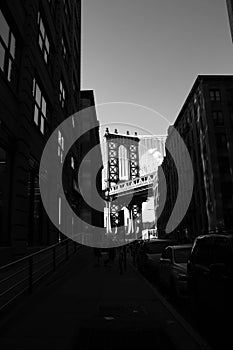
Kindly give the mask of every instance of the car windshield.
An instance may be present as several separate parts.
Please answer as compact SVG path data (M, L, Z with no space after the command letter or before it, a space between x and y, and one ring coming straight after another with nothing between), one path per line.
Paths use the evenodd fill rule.
M152 242L154 243L147 244L146 249L147 253L152 254L157 254L162 253L163 249L169 245L169 242Z
M191 248L183 248L179 249L175 249L174 252L174 259L176 263L187 263L187 261L189 257L191 250Z

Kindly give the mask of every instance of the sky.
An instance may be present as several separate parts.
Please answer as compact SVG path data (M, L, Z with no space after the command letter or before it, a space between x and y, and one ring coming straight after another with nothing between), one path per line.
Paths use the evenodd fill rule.
M174 122L198 74L233 74L233 45L231 41L228 19L225 0L88 0L83 0L82 5L82 89L93 89L95 93L96 104L101 106L97 108L97 114L101 124L109 127L112 132L118 123L120 132L128 130L132 133L137 131L141 134L153 134L162 135L166 134L167 127Z

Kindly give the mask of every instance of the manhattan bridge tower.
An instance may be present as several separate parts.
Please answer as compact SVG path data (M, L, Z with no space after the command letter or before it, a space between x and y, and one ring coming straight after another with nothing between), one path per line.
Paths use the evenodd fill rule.
M126 135L118 134L116 128L114 133L110 133L107 127L104 137L105 137L106 145L105 154L106 152L107 174L106 179L107 185L107 189L114 187L116 185L122 184L122 186L132 180L139 178L139 139L136 132L134 136L130 135L128 131ZM142 203L145 199L136 198L133 196L129 204L127 201L127 195L124 202L124 196L116 204L112 203L109 208L110 218L107 225L107 231L117 231L117 227L125 227L122 229L127 230L127 233L136 234L141 228L141 220L140 216L142 209ZM124 222L124 212L123 208L128 208L128 222Z

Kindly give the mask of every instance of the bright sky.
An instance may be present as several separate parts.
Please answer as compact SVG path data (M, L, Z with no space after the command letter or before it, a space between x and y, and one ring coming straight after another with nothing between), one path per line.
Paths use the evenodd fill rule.
M96 104L104 104L97 108L98 119L103 126L102 133L108 125L111 132L117 127L119 132L125 133L128 129L132 135L136 131L140 134L149 134L162 135L166 134L168 125L174 122L198 74L233 74L233 45L231 41L226 4L226 0L83 0L82 11L82 89L95 89ZM150 219L150 210L145 213L144 220ZM148 208L153 204L149 201ZM108 102L118 102L113 104Z
M198 74L233 74L233 45L231 41L225 0L84 0L82 7L82 89L95 89L96 104L123 101L145 106L162 114L168 120L164 122L159 115L137 106L131 111L128 105L124 105L122 110L118 109L119 105L104 106L98 113L98 118L102 124L108 124L116 122L129 124L128 130L134 132L134 124L156 134L165 134L168 124L174 122Z

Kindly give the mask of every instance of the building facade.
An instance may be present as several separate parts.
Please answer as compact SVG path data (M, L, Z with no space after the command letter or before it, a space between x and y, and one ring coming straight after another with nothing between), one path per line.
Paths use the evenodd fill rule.
M215 231L221 229L233 229L233 115L233 76L198 76L174 124L175 128L183 139L191 157L194 175L194 185L192 198L187 211L182 221L173 233L181 240L193 240L196 236L206 232ZM167 154L159 170L159 191L161 195L161 201L165 200L162 194L167 191L166 199L164 209L160 215L158 222L158 229L160 236L165 234L166 225L173 210L179 189L178 184L177 171L172 156L177 148L173 131L168 129L168 135L165 147L171 149L171 154Z
M99 122L98 122L96 113L94 93L92 90L85 90L80 93L81 101L81 109L86 109L85 116L85 124L82 122L81 128L84 127L88 130L82 137L82 138L78 143L79 148L81 145L81 155L80 164L84 164L83 171L79 170L80 186L82 186L82 190L94 201L96 208L92 207L86 203L82 196L79 196L78 202L79 204L79 215L84 224L82 230L87 235L93 234L93 228L88 229L88 224L95 227L103 228L103 235L104 233L104 202L102 198L102 180L103 162L100 144ZM90 150L94 149L94 153Z
M160 165L165 155L165 146L166 136L162 135L139 135L140 142L139 145L139 156L140 176L141 176L157 171L158 166Z
M39 166L42 152L51 133L69 116L83 108L80 92L81 28L81 0L21 0L17 1L1 1L0 8L0 246L21 248L44 246L56 242L63 237L49 220L41 201L39 187ZM58 154L57 161L64 167L63 176L64 187L69 190L68 198L74 209L80 212L81 204L77 200L79 196L77 188L77 172L86 141L73 145L66 158L63 157L66 146L65 136L58 130L57 140ZM62 197L55 199L57 207L62 207ZM96 137L92 139L94 145L100 139L94 130ZM61 225L66 225L66 218L60 217Z
M233 1L231 0L226 0L228 14L230 27L231 37L233 41Z
M45 213L40 199L38 171L41 154L48 138L52 131L68 116L80 108L80 53L81 1L43 0L29 1L1 1L0 64L0 107L1 111L0 142L1 166L0 233L0 246L41 246L57 241L57 232L53 228ZM59 133L58 138L61 164L64 145L64 137Z

